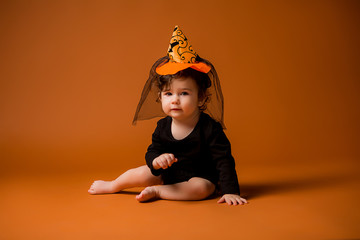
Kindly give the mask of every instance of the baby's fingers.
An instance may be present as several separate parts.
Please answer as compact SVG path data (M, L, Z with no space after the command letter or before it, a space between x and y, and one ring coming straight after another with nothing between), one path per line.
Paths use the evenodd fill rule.
M167 163L167 164L169 167L175 162L177 162L177 158L174 158L176 157L172 154L169 154L165 156Z
M239 197L237 197L233 199L234 205L243 205L247 203L247 201L243 198Z
M168 166L166 162L166 159L163 159L158 161L158 165L161 167L159 168L166 169Z
M229 198L225 198L225 200L228 205L232 205L232 200Z
M246 203L247 203L246 199L240 197L239 195L235 194L226 194L221 197L221 198L218 202L218 203L222 203L226 202L229 205L234 205L234 206L238 205L242 205Z
M224 196L220 198L217 203L224 203L225 201L225 200Z
M167 167L171 166L171 158L170 156L166 154L166 156L165 154L162 158L162 165L163 163L162 168L164 169L169 168Z
M170 168L170 166L172 166L176 161L177 163L177 158L175 158L173 159L168 162Z
M169 154L165 156L166 162L168 166L171 166L173 162L174 156L171 154Z
M242 198L240 198L241 204L247 204L248 203L246 199Z

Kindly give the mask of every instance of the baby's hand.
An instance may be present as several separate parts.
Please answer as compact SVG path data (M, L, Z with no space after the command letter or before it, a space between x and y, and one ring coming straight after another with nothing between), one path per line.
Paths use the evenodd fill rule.
M155 170L157 170L161 168L164 169L166 169L172 165L173 163L178 161L177 158L175 158L173 154L169 153L165 153L161 155L154 159L153 163L152 163Z
M224 194L220 200L219 199L218 203L222 203L226 202L229 205L242 205L248 202L247 201L247 200L243 198L236 194Z

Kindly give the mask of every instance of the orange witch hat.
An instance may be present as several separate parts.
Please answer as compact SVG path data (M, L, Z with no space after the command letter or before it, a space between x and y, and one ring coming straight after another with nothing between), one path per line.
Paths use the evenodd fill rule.
M177 25L174 30L166 56L159 58L152 66L147 80L142 91L140 99L134 116L133 122L134 126L138 120L144 120L151 119L155 117L162 117L166 116L162 109L161 103L158 99L160 90L158 84L162 75L172 75L187 68L192 68L200 72L204 73L209 77L211 84L208 90L210 98L206 105L207 107L204 112L209 114L213 119L217 121L225 128L224 121L224 101L219 78L215 69L211 62L202 58L195 52L185 36Z
M202 62L197 61L198 54L195 52L183 32L178 26L175 26L172 36L170 40L170 44L168 49L167 54L170 59L169 61L163 64L156 68L156 72L160 75L164 75L173 74L177 73L177 72L190 67L200 72L207 73L211 70L210 66Z

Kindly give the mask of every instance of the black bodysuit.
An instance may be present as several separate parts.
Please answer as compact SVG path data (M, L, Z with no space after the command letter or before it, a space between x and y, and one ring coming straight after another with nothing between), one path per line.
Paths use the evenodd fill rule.
M171 132L171 127L172 117L166 117L158 121L157 126L152 136L152 143L148 148L145 158L147 164L153 175L157 176L161 175L165 184L172 184L187 181L193 177L199 177L204 178L219 186L222 194L239 194L239 186L236 172L234 159L231 153L231 148L230 143L223 131L222 126L205 113L201 113L199 120L193 131L185 138L181 140L174 139ZM154 159L164 153L172 153L178 160L170 168L154 170L152 163Z

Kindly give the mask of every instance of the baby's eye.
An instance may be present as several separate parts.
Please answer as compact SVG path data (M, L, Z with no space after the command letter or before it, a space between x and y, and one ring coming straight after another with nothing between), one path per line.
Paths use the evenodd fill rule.
M187 92L183 92L179 95L189 95L189 93Z
M171 96L173 94L170 92L169 92L162 93L166 96Z

